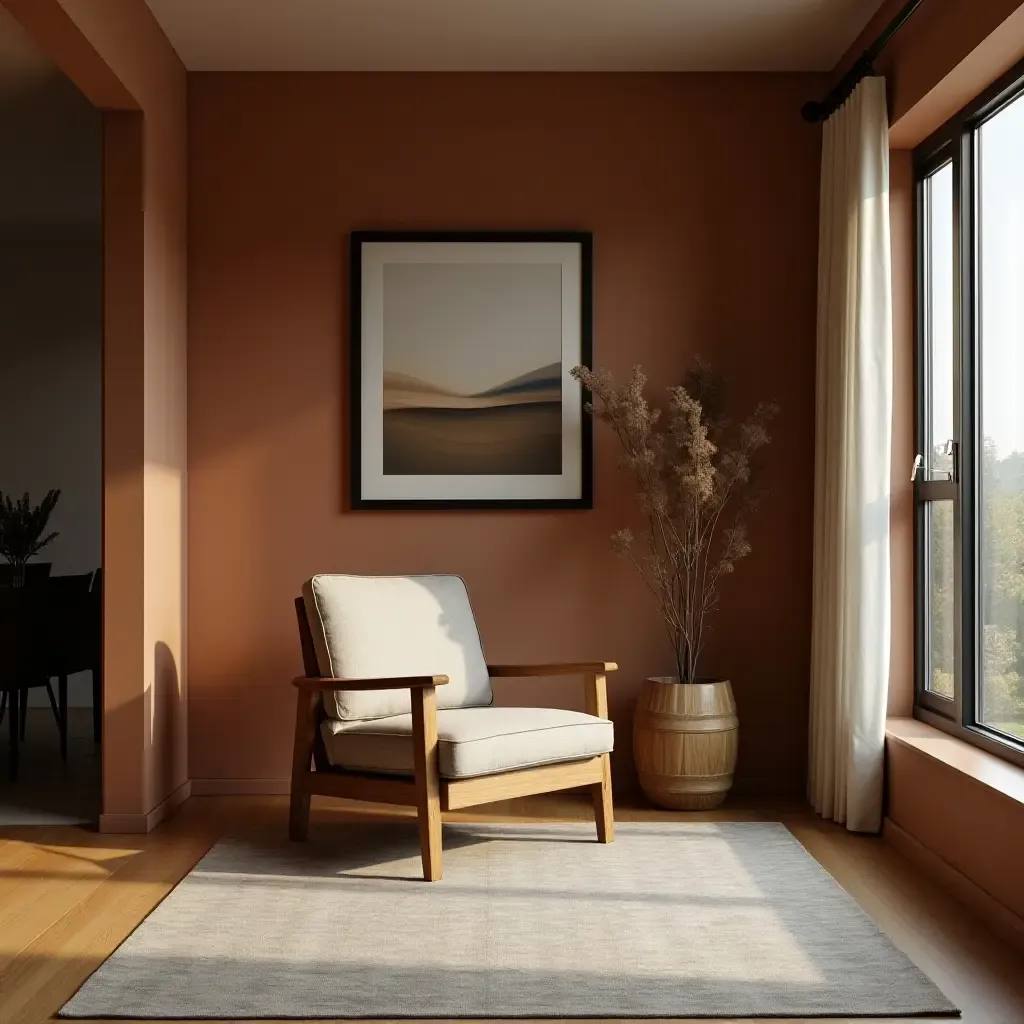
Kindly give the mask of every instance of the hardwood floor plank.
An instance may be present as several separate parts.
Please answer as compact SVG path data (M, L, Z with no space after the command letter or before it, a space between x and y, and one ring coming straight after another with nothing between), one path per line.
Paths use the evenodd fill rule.
M108 862L77 858L69 865L66 855L46 849L39 849L19 866L17 877L0 878L0 973L27 946L38 937L40 919L56 921L105 881L115 869Z
M158 844L142 855L130 858L81 901L46 928L0 971L0 1019L6 1024L28 1024L52 1018L63 1003L191 869L209 847L212 839L204 832L193 835L172 836L166 844Z
M11 839L5 841L4 845L0 847L0 880L10 879L15 885L20 877L21 865L36 854L37 848L34 843Z
M16 867L0 868L0 972L27 946L39 936L40 921L53 923L89 894L139 850L123 849L124 844L111 844L109 836L97 843L72 847L42 842L18 842L20 856Z

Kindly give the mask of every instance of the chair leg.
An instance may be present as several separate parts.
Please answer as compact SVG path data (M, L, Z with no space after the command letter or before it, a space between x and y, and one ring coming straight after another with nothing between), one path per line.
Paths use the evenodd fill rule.
M99 665L94 665L91 671L92 683L92 702L93 734L94 742L98 744L101 740L103 709L102 704L102 679Z
M6 711L8 700L8 691L6 690L0 692L0 723L1 725Z
M9 777L11 782L16 782L18 778L18 748L20 723L18 699L19 691L13 688L9 693L9 706L8 710L9 720Z
M309 774L316 726L316 710L318 695L298 690L290 795L289 824L289 839L295 842L305 841L308 837L311 797L306 781Z
M591 789L595 812L595 817L598 839L599 843L611 843L614 839L614 818L610 769L610 758L607 753L602 756L603 768L602 781L592 785Z
M46 691L55 722L60 729L60 715L56 699L49 678L46 683Z
M19 694L20 706L20 739L23 743L26 737L27 723L28 689L22 689Z
M412 709L415 774L417 793L417 812L424 879L428 881L439 881L442 877L442 848L439 774L438 770L436 700L436 690L432 687L412 690Z
M591 787L599 843L611 843L614 838L614 823L610 767L610 755L606 752L602 756L602 780ZM585 684L586 709L589 714L605 719L609 718L606 682L606 675L598 673L586 679Z
M308 837L311 802L311 795L306 787L300 785L298 789L293 781L290 797L289 822L289 839L294 842L305 842Z
M67 759L67 738L68 706L67 675L59 675L58 680L58 707L61 759L66 765Z

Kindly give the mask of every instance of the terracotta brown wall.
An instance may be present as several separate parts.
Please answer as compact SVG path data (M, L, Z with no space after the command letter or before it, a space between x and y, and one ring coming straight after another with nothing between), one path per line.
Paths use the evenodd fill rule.
M1024 807L1021 803L910 746L890 742L887 755L889 776L888 819L946 864L1011 913L1007 918L1018 930L1024 927L1024 885L1019 868L1024 857ZM956 891L976 908L986 912L985 898L969 887L965 893L959 886ZM951 881L944 871L942 881Z
M146 828L148 814L187 781L187 734L185 666L185 521L186 189L187 130L185 69L142 0L2 0L38 44L105 114L104 195L104 554L105 583L104 666L103 827L116 830Z
M632 703L640 679L672 667L654 609L637 578L609 552L608 534L636 516L629 481L617 470L614 440L599 430L596 445L596 508L576 513L351 513L343 505L346 438L347 234L354 228L580 228L594 232L594 348L596 361L619 374L642 362L657 387L675 382L696 352L707 354L730 377L737 411L772 397L784 407L767 460L773 491L751 531L755 552L726 585L705 668L734 679L743 723L739 772L749 786L799 790L805 770L811 540L815 295L820 132L801 123L798 106L821 85L810 76L195 74L189 78L189 599L190 771L193 779L280 780L287 775L294 701L287 680L301 668L291 600L314 572L398 573L453 572L466 576L491 660L617 659L621 667L611 686L611 711L619 727L615 769L620 781L629 777ZM582 695L566 681L501 685L498 700L582 706Z

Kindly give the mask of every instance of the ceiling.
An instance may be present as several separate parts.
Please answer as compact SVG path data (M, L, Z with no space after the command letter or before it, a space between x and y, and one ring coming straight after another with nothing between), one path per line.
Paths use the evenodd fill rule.
M824 71L832 68L878 7L882 0L146 0L188 70L263 71Z

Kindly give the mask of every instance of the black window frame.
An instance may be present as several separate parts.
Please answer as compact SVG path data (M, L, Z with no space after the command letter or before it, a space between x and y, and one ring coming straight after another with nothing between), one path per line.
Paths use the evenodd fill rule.
M1015 100L1024 97L1024 65L1021 61L914 150L915 212L915 450L929 458L930 390L927 259L926 179L950 161L953 168L954 331L953 346L953 426L956 443L951 481L914 478L915 717L1017 764L1024 765L1024 743L978 721L978 689L981 679L979 565L980 445L979 413L981 406L979 363L980 354L977 288L979 267L977 226L979 199L977 178L978 132L982 125ZM930 661L927 613L928 549L926 523L928 503L948 500L954 504L954 562L958 585L954 587L954 697L952 701L929 690Z

